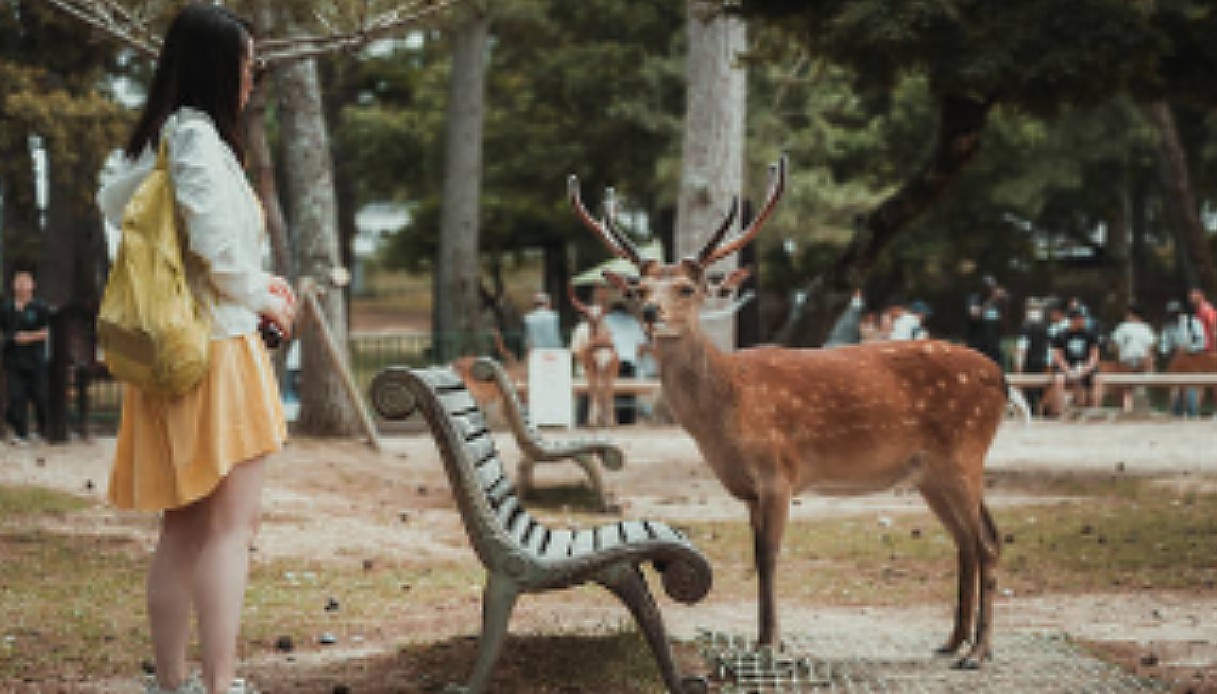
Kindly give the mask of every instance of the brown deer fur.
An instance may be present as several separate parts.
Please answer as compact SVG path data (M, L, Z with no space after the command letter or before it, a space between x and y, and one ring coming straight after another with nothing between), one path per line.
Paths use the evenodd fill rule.
M886 342L825 350L766 347L726 354L715 347L699 327L698 313L707 293L706 268L754 237L780 195L785 172L783 160L768 201L755 222L734 241L720 245L726 227L716 232L698 257L667 265L641 259L626 237L614 227L611 210L605 223L595 222L584 210L573 180L570 194L577 213L610 249L637 264L641 277L631 280L606 272L607 279L634 294L654 340L663 392L677 420L690 433L712 470L728 491L748 505L754 540L754 556L758 575L759 641L776 644L779 634L774 588L776 564L793 495L808 491L836 495L878 492L903 481L918 489L958 546L958 596L953 632L939 651L956 654L967 641L971 647L956 666L975 669L990 653L992 603L999 548L998 532L983 500L983 462L1003 415L1007 395L1002 372L993 362L975 351L938 341Z
M465 384L467 389L479 406L492 422L507 421L502 418L502 393L496 384L474 378L471 373L473 364L478 357L474 356L462 356L454 360L451 366ZM527 365L518 358L506 345L499 330L495 330L494 335L495 346L504 368L513 381L519 381L527 378ZM526 394L521 394L521 398L526 401Z
M591 426L610 427L616 425L616 413L614 403L615 382L619 371L619 357L615 349L608 327L604 321L604 312L598 305L588 306L578 299L573 286L569 286L569 296L573 306L583 317L589 328L588 341L574 355L582 367L588 386L589 409L588 422Z

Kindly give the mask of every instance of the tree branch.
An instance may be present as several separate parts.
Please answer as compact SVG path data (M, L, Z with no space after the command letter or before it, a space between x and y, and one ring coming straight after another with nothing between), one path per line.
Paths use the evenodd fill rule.
M356 29L344 33L322 22L332 32L325 35L274 38L270 37L257 41L261 62L268 67L342 51L358 50L373 41L388 36L466 0L410 0L396 8L362 20ZM146 55L155 57L159 53L161 41L145 20L134 15L113 0L47 0L56 8L79 21Z
M159 53L160 40L154 36L145 23L136 19L123 9L105 0L48 0L51 4L67 14L130 47L146 55L154 57ZM115 13L121 18L121 23L115 19Z

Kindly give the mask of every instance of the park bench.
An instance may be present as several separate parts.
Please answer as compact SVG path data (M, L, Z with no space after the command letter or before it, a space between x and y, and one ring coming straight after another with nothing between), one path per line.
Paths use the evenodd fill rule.
M588 529L552 529L540 523L523 507L497 453L494 440L477 405L459 376L448 367L415 370L392 366L376 375L371 387L372 406L387 420L401 419L421 410L434 438L469 540L488 575L483 594L483 620L476 662L467 686L451 690L473 694L485 692L504 640L510 616L520 594L545 592L595 582L609 590L628 607L653 652L668 692L686 694L707 692L707 685L701 677L681 678L677 673L660 612L640 568L648 561L661 573L663 587L670 597L687 605L700 601L710 589L712 574L709 563L683 535L661 522L625 521Z
M584 439L562 440L547 439L529 419L512 380L506 369L494 359L483 357L475 361L471 369L471 376L478 380L491 383L497 387L502 397L504 415L521 453L521 458L517 467L517 494L522 499L527 499L534 488L534 468L536 464L572 460L583 469L597 497L601 510L610 510L611 506L597 459L609 470L619 470L623 467L624 457L619 447L609 441Z
M1100 370L1095 379L1105 388L1122 388L1217 387L1217 373L1188 373L1168 372L1134 373L1107 371ZM1062 418L1068 419L1102 419L1113 420L1122 415L1120 408L1092 406L1080 408L1071 407ZM1046 388L1051 385L1053 375L1049 373L1007 373L1007 382L1012 386L1020 388Z

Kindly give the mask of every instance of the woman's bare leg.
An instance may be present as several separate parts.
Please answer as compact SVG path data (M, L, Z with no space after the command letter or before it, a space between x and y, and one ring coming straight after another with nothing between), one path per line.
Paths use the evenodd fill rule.
M157 683L162 690L173 691L180 687L186 678L186 654L189 637L193 579L198 556L205 534L205 513L197 503L182 508L166 510L162 515L160 536L154 552L147 579L147 605L154 651Z
M257 458L237 465L221 483L213 494L200 503L207 509L206 534L195 569L193 588L194 601L198 616L204 686L209 694L222 694L227 691L236 674L237 644L249 568L249 551L258 524L261 493L265 475L265 458Z

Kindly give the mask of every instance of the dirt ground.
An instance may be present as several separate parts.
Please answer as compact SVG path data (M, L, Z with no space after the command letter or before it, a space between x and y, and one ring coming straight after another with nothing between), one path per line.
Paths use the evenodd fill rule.
M258 541L257 561L294 560L346 563L407 556L412 561L473 561L429 436L421 433L385 437L381 454L359 443L296 439L273 461L264 503L265 517ZM1134 669L1160 671L1167 666L1184 670L1197 682L1212 682L1217 666L1217 593L1211 590L1186 593L1147 590L1104 594L1025 597L1004 592L997 605L998 631L1060 633L1080 642L1099 643ZM989 458L989 470L1011 472L1110 471L1158 476L1181 486L1208 484L1217 470L1217 423L1176 422L1004 425ZM677 428L642 426L616 429L610 434L627 452L626 468L606 475L624 517L661 519L678 525L683 521L713 519L746 522L745 508L726 494L700 460L693 442ZM39 485L103 499L112 438L59 446L0 449L0 483ZM436 641L476 633L478 616L477 585L469 585L446 611L404 611L395 633L293 655L295 664L327 665L394 652L403 641ZM834 629L845 639L865 639L870 625L899 623L945 631L951 606L855 607L785 604L782 619L789 629ZM512 633L594 632L624 619L620 605L587 591L521 601L512 623ZM748 634L755 630L753 601L719 599L714 594L694 608L664 603L665 617L674 636L691 640L702 627ZM853 498L806 497L793 507L795 517L862 517L879 521L924 507L916 494L896 492ZM115 512L99 504L94 510L71 516L72 533L135 536L151 547L155 522L146 515ZM580 478L573 465L540 469L539 484L577 483ZM998 487L989 492L990 505L999 509L1029 502L1031 497ZM251 666L263 673L277 673L278 655L256 655ZM128 681L93 683L92 692L130 691ZM506 436L498 437L507 461L515 458L515 447ZM1189 691L1217 691L1200 685Z

